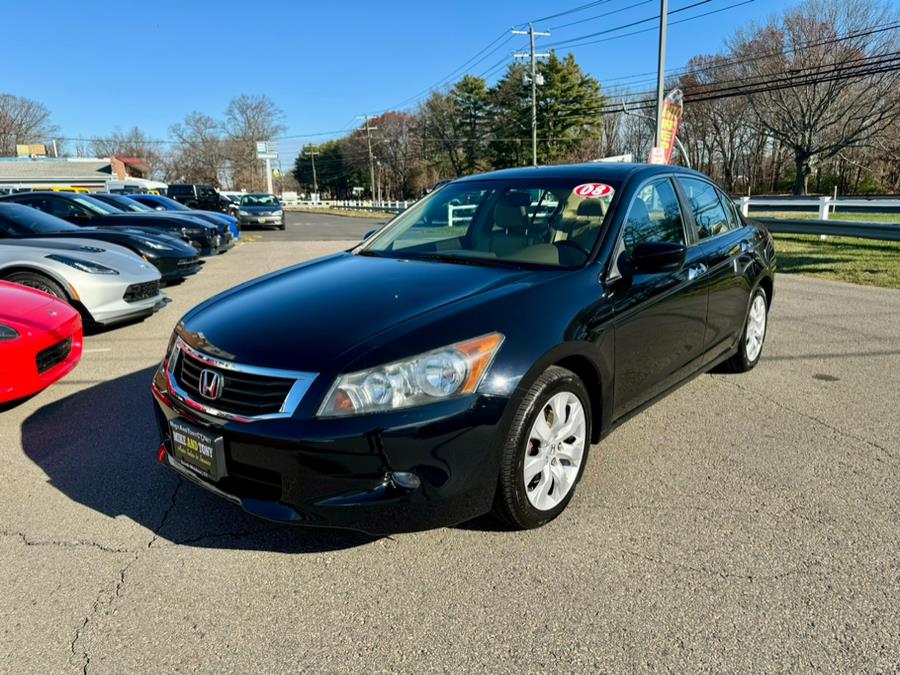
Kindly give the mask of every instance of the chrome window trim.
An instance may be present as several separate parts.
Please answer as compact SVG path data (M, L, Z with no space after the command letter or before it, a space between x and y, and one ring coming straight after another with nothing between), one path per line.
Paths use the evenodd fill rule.
M287 418L292 416L317 376L315 373L277 369L233 363L210 356L198 351L187 344L181 337L177 337L170 352L167 356L166 377L170 392L179 400L191 408L212 416L236 422L247 423L264 420ZM174 376L176 363L182 352L206 364L227 371L236 372L295 380L278 412L259 415L243 415L223 411L193 398L189 393L179 386Z

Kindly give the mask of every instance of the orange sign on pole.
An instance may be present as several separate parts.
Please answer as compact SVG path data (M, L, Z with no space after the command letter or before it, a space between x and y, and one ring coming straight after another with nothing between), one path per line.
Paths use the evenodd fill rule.
M660 142L665 155L665 164L669 164L674 147L677 134L683 114L683 95L680 89L674 89L664 98L663 109L662 130Z

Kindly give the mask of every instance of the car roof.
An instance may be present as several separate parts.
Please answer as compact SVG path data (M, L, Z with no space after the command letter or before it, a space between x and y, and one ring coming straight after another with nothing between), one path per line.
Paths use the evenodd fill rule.
M695 171L678 166L641 164L635 163L594 162L590 163L515 168L505 169L458 178L454 182L464 182L480 180L504 180L546 178L597 180L613 180L622 182L636 175L647 177L657 174L676 172L694 175L702 175Z

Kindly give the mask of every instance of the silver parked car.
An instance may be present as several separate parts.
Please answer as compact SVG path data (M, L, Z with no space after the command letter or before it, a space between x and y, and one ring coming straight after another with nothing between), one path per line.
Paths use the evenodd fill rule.
M283 207L278 198L273 195L265 193L252 193L242 195L237 213L238 222L242 228L253 225L272 226L278 229L285 229L284 214Z
M0 245L0 279L38 289L62 299L80 310L87 321L102 325L148 316L167 304L168 299L160 290L160 274L157 269L123 247L86 239L59 239L38 238L9 241L5 239Z

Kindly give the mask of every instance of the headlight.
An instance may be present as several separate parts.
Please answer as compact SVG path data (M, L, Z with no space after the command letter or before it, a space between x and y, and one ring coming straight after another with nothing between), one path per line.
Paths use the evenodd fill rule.
M175 250L171 247L157 242L149 239L144 240L140 240L146 245L155 250L166 251L170 251Z
M238 213L238 215L245 216L249 216L252 215L248 212L244 210L239 210Z
M90 261L63 255L52 254L46 256L46 258L67 265L85 273L95 274L119 275L118 271L100 264L96 263Z
M7 325L0 323L0 342L16 340L20 335L15 329Z
M280 209L272 213L277 216L283 216L284 211L282 210L284 209Z
M329 392L317 414L320 417L335 417L395 410L417 406L473 393L480 384L505 337L497 332L481 337L440 348L414 357L371 369L339 376Z

